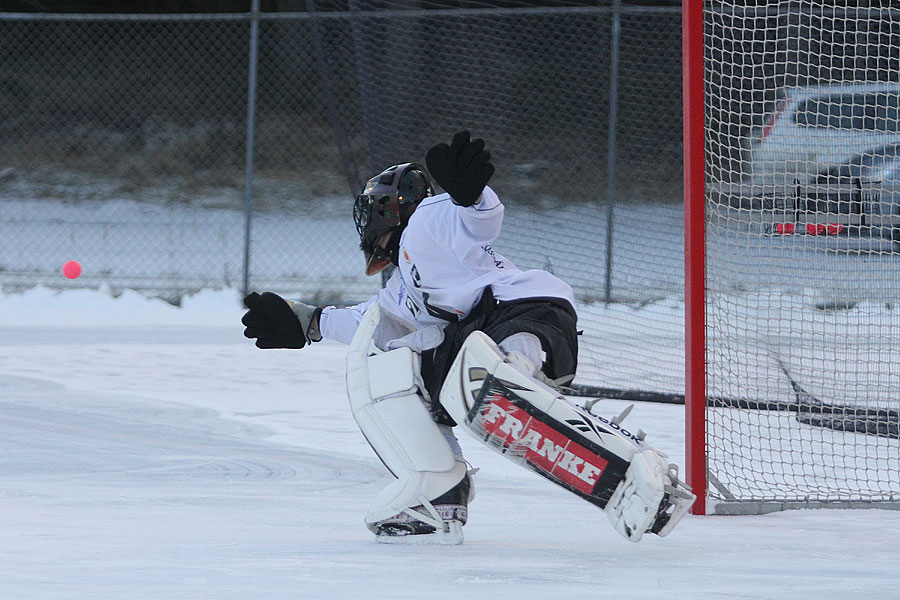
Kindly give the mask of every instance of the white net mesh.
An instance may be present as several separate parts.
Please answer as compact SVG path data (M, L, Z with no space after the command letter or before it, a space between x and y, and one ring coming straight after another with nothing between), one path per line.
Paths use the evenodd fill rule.
M766 8L745 8L742 3L718 2L704 7L707 145L707 397L707 444L711 499L724 501L821 503L900 500L900 273L900 82L900 10L881 8L835 8L833 2L770 2Z

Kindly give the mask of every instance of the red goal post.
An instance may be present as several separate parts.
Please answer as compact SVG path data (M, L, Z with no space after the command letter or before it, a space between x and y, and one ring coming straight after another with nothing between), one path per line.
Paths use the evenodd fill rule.
M705 371L704 358L705 338L704 315L705 258L704 250L705 196L705 154L703 44L703 0L684 0L682 13L683 43L684 166L685 222L685 393L686 481L698 497L691 512L702 515L706 514L705 395Z
M900 116L900 9L885 6L847 7L820 0L750 6L746 2L686 0L682 3L684 149L686 480L697 495L694 514L749 514L796 508L900 508L900 174Z

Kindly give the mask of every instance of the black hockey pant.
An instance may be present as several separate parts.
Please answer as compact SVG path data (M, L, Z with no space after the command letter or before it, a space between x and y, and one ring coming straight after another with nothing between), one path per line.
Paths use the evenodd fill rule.
M424 352L422 356L422 375L432 401L432 411L438 424L457 425L439 404L439 390L460 348L470 333L479 329L497 343L517 333L532 333L539 339L546 357L541 369L551 380L576 373L578 347L575 310L566 300L555 298L533 298L499 302L494 299L491 289L487 288L479 302L466 319L448 324L444 331L444 341L435 349Z

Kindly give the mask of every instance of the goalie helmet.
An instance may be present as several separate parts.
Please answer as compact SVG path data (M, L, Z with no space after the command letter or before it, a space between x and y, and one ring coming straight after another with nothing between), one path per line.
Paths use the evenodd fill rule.
M390 167L368 181L363 191L356 199L353 211L354 220L360 239L360 248L364 254L366 262L366 275L376 274L392 263L396 265L398 261L400 235L421 200L434 194L434 187L424 167L416 163L405 163Z

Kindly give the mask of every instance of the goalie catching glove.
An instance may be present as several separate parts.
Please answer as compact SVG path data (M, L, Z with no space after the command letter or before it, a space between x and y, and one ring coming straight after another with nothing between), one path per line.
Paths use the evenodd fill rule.
M471 140L469 131L462 131L455 134L450 145L444 143L433 146L426 154L426 165L432 176L445 191L449 193L453 202L459 206L468 207L478 203L483 190L493 174L495 169L491 162L491 155L485 148L484 139Z
M296 349L303 348L307 342L316 342L322 339L319 329L319 319L322 309L300 302L286 300L280 296L271 292L261 294L254 292L244 297L244 304L249 309L242 318L242 322L245 326L244 336L256 340L255 346L262 349L273 349L277 348Z

